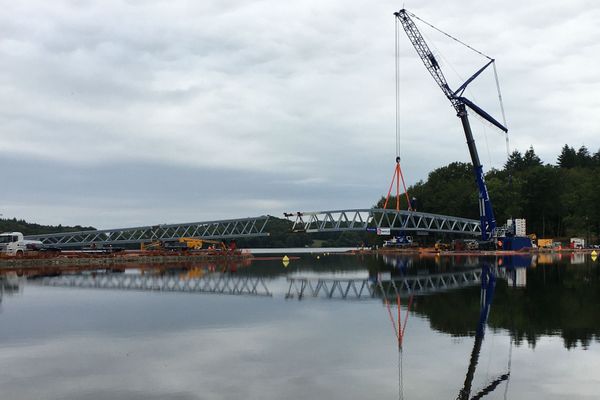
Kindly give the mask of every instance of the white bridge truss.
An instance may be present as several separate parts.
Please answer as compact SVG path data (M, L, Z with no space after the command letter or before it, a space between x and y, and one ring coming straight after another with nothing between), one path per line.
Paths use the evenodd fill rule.
M387 209L348 209L344 210L309 212L297 212L293 227L293 231L310 233L323 232L356 231L387 229L394 231L411 231L434 232L463 234L477 236L481 235L481 221L457 217L410 211Z
M191 278L174 275L149 275L113 273L64 275L56 277L49 277L28 281L28 284L38 284L44 286L104 289L113 290L170 292L201 293L232 295L263 296L272 297L272 293L268 289L262 277L213 273Z
M262 236L269 236L264 230L269 218L267 215L259 217L213 221L176 224L172 224L101 230L26 236L26 239L39 240L46 246L59 248L88 246L94 244L100 246L111 245L134 244L159 240L170 240L185 237L191 237L209 239L227 239Z

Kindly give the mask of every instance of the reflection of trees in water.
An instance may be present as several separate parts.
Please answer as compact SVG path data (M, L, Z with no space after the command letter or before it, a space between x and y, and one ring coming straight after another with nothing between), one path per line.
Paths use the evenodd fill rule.
M367 264L370 270L392 270L396 275L409 274L416 274L427 273L431 274L447 272L459 269L470 268L470 269L477 268L481 266L482 261L488 261L496 263L496 256L467 255L461 254L447 256L443 256L433 253L428 253L416 255L396 254L391 253L389 254L381 254L376 257L372 257L368 260Z
M527 270L527 287L517 289L509 287L506 282L498 281L494 303L494 311L489 318L488 325L493 329L509 330L517 346L525 341L534 348L541 335L558 335L562 337L566 348L574 348L579 342L585 349L593 340L600 341L600 313L596 312L600 301L600 274L597 267L590 265L577 265L555 264ZM479 288L469 288L461 290L419 298L414 307L415 312L427 316L433 329L458 336L473 336L475 332L472 322L477 316L479 309Z
M1 304L5 295L12 295L21 291L22 285L22 281L16 274L12 273L6 274L0 274L0 304Z

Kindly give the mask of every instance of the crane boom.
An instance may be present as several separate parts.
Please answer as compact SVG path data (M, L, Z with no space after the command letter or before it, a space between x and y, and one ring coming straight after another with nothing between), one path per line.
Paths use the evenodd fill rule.
M427 69L456 111L458 116L461 120L474 170L475 179L479 190L479 207L482 237L482 241L490 241L496 233L496 222L488 190L484 178L483 167L480 161L468 118L467 107L484 119L502 131L507 132L507 128L471 101L463 96L464 92L468 85L490 65L495 61L488 57L490 61L468 79L455 91L450 88L435 57L407 11L403 9L394 14L401 24L413 46Z
M439 86L455 108L458 113L458 103L452 90L450 89L445 77L441 70L438 62L412 19L408 15L405 8L394 14L400 21L409 39L429 72Z

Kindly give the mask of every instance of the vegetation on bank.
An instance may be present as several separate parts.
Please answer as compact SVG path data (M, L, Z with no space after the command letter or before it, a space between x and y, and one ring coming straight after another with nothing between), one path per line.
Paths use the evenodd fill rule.
M26 235L31 235L66 232L74 232L88 230L95 230L95 227L85 227L77 225L75 226L64 226L60 225L56 226L48 225L43 225L35 223L31 223L21 219L11 218L13 219L4 219L0 218L0 232L20 232Z
M584 145L577 150L565 144L555 164L544 164L531 146L524 154L518 151L513 152L502 169L493 169L486 174L486 180L498 224L503 225L508 218L526 218L528 233L535 233L540 237L566 237L577 236L597 240L600 234L600 150L592 155ZM415 208L419 211L478 219L478 195L471 164L455 162L431 172L426 181L420 181L408 188L410 196L416 198ZM387 208L395 208L395 198L390 200ZM401 198L402 207L406 210L406 201L402 193ZM386 199L382 198L376 205L382 207Z

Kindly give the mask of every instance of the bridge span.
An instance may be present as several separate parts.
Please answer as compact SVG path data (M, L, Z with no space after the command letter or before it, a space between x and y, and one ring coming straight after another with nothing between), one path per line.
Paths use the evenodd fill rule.
M158 240L175 240L182 237L192 237L206 239L230 239L263 236L269 236L265 229L270 216L174 224L164 224L125 228L33 235L26 236L25 239L38 240L50 248L74 248L93 245L101 246L145 243ZM321 232L368 231L387 230L391 232L429 232L461 234L475 237L481 235L481 224L479 220L413 211L374 208L372 209L351 209L297 213L291 231L312 233Z
M311 233L324 232L362 231L388 229L392 231L453 233L474 236L481 236L481 224L479 220L412 211L388 209L352 209L310 212L297 212L293 227L293 231Z
M158 240L172 240L184 237L192 237L206 239L229 239L270 235L264 231L270 216L260 216L258 217L175 224L165 224L126 228L47 234L25 236L26 239L38 240L48 247L56 247L63 248L96 245L101 246L145 243Z

